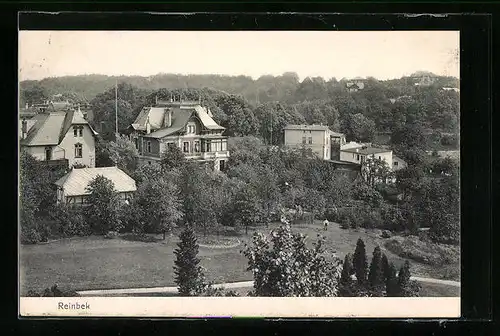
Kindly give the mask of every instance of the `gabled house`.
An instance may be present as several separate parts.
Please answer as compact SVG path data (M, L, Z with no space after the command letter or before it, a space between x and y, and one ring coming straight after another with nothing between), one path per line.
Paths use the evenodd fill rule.
M75 165L81 165L89 167L95 167L95 138L97 133L84 118L80 110L72 110L65 112L47 112L38 114L30 120L22 120L20 128L20 149L27 152L40 161L65 161L67 167L71 167Z
M144 107L135 120L128 128L129 137L135 144L139 152L141 162L148 163L161 160L161 156L168 146L175 146L181 149L187 159L208 163L215 170L225 170L229 156L229 152L227 148L227 136L223 135L225 128L217 124L208 108L201 105L199 101L171 101L156 101L155 106Z
M128 202L133 197L133 193L137 190L135 180L117 167L99 167L97 168L85 168L73 169L68 173L57 181L54 183L57 187L57 204L66 203L64 204L79 205L84 205L89 194L87 187L91 181L100 175L105 177L113 182L115 191L117 192L121 201Z

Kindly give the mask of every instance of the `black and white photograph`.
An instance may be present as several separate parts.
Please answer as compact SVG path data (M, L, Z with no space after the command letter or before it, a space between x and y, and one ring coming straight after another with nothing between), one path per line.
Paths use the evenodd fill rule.
M246 300L264 310L275 306L256 302L290 297L310 304L280 304L302 309L301 314L312 317L320 306L305 300L343 300L342 307L370 306L371 299L412 299L428 312L450 299L460 312L460 51L458 31L163 31L19 30L19 289L25 316L33 315L38 302L49 310L45 316L83 316L106 310L120 317L135 309L154 316L176 312L183 316L210 315L220 301L226 316L248 314ZM146 313L140 302L150 302ZM380 301L371 308L384 310ZM112 301L118 298L139 300L135 301ZM158 312L155 307L164 307L168 312Z

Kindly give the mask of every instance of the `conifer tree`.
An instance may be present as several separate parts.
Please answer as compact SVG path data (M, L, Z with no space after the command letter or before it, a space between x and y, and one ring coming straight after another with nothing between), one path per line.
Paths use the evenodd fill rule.
M368 264L367 260L365 244L361 238L359 238L356 247L353 259L353 264L355 271L357 281L360 286L366 285Z
M397 272L396 268L392 262L388 265L387 277L385 282L386 286L386 296L391 297L395 297L399 296L398 289L398 283Z
M384 252L382 255L382 265L383 275L384 283L387 278L388 278L390 269L389 266L390 266L389 263L387 256Z
M203 271L200 265L200 259L198 258L199 246L194 231L189 224L180 234L180 242L178 243L178 247L174 252L176 259L174 262L175 281L177 285L180 296L191 296L197 293L202 285L204 277Z
M370 289L376 293L381 294L381 291L384 284L384 277L382 261L382 254L381 250L379 246L376 246L373 252L373 256L371 261L369 274L368 279Z
M345 257L343 264L340 281L339 282L339 296L346 297L353 296L353 282L351 276L353 272L352 256L349 252Z
M419 285L415 282L411 280L410 264L407 259L404 264L401 268L398 275L398 280L397 278L398 283L397 287L398 287L399 296L404 297L409 297L418 296L419 289L420 289Z

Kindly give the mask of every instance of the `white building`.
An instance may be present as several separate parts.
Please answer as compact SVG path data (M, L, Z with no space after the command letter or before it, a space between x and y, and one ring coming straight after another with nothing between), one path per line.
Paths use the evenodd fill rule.
M62 112L50 112L40 113L29 120L20 120L20 146L22 150L30 154L38 160L52 162L50 161L66 160L69 167L76 165L83 165L87 167L95 167L95 138L97 133L84 118L82 113L79 109Z
M306 148L310 149L321 158L325 160L331 160L331 148L332 134L333 136L333 141L345 142L345 138L343 134L332 132L327 126L321 125L289 125L284 128L284 143L286 147L293 148Z
M387 162L388 166L392 169L393 165L393 161L392 150L388 149L374 147L364 146L363 145L359 147L342 147L340 151L340 160L343 161L359 164L363 164L367 158L376 158L383 161Z

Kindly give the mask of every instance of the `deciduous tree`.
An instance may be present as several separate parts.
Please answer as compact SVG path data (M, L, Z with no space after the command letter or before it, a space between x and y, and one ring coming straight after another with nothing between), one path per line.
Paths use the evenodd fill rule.
M86 190L89 194L87 197L86 215L93 231L101 234L105 234L110 231L117 231L121 228L120 217L120 213L121 205L113 182L107 178L99 174L95 179L92 180L86 188Z

